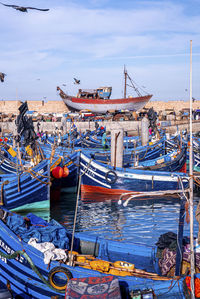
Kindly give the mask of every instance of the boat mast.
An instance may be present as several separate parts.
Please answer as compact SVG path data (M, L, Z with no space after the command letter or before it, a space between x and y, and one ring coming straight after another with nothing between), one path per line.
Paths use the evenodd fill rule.
M125 64L124 67L124 81L125 79L124 84L124 98L126 98L126 94L127 84L127 71L125 67Z
M189 177L190 177L189 181L190 193L189 191L190 199L189 197L190 209L190 249L191 253L190 257L191 277L191 298L194 299L195 297L194 279L195 271L194 252L194 246L193 227L193 220L194 222L193 215L193 150L192 131L192 40L190 40L190 133L189 152Z

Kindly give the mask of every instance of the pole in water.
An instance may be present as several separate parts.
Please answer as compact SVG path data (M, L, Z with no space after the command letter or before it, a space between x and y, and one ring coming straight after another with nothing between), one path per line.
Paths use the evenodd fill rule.
M121 128L117 129L111 130L111 166L115 167L114 168L118 167L122 167L123 165L123 138L124 132L123 128Z
M184 197L182 195L181 197L179 217L179 224L178 231L177 242L176 259L175 274L176 276L180 276L181 274L182 256L183 248L182 244L183 240L184 221L185 215L185 205L186 201Z
M149 138L149 121L147 115L147 113L143 118L141 122L141 133L142 145L144 146L148 144Z
M189 154L189 177L190 175L189 185L190 193L189 191L190 196L189 200L190 204L190 249L191 253L190 258L191 280L191 298L194 299L195 297L195 289L194 280L195 270L194 251L194 243L193 222L193 150L192 131L192 39L190 42L190 135Z

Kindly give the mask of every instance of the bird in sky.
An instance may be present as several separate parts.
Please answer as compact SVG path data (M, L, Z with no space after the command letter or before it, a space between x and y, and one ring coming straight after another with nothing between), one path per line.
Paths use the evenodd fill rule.
M2 72L0 72L0 81L3 82L4 82L4 77L5 79L6 74Z
M14 5L5 4L1 2L0 3L1 4L5 6L10 7L11 7L19 11L24 12L28 12L28 9L32 9L42 11L49 11L49 9L43 9L31 7L26 7Z
M75 80L74 84L80 84L80 80L79 80L75 78L74 77L74 82Z

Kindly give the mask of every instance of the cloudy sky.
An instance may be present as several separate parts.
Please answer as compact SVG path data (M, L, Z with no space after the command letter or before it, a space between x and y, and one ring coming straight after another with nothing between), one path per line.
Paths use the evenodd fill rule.
M27 13L23 13L12 8L0 5L0 72L6 73L5 82L0 84L0 99L7 100L13 100L17 99L24 100L59 100L60 98L56 90L57 85L69 94L75 95L78 88L97 88L101 86L113 86L112 98L123 97L123 69L125 64L130 76L136 84L148 93L154 94L152 100L189 100L190 52L190 41L192 39L193 97L200 100L200 0L173 0L169 1L161 0L73 0L69 1L65 0L1 0L6 4L11 4L51 9L47 12L31 10ZM80 86L73 84L74 76L82 81ZM132 90L128 90L128 94L134 94Z

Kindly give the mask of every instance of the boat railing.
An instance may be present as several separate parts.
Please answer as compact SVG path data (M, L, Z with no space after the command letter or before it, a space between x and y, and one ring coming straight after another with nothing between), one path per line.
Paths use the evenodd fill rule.
M147 198L156 197L160 197L172 195L176 195L185 194L188 192L189 192L189 188L185 189L173 190L155 191L147 192L142 192L135 194L135 193L133 194L129 192L130 193L125 193L121 194L119 200L118 199L118 204L121 205L122 203L123 202L123 206L125 207L128 205L129 201L135 199L144 198L149 197ZM127 197L128 195L128 197L124 202L122 201Z

